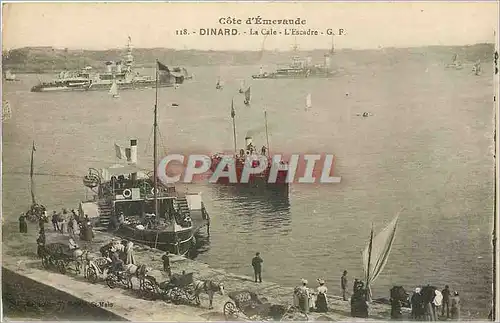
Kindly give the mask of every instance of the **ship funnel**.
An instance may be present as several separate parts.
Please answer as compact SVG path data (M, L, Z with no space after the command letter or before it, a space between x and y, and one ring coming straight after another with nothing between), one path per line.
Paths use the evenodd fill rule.
M247 147L252 144L252 137L247 136L245 139L246 145Z
M330 57L327 55L325 55L325 59L323 60L325 60L324 65L325 63L325 68L329 68L330 66Z
M107 63L106 61L106 69L107 73L112 73L112 65L113 63L108 61Z
M117 62L116 65L116 71L117 73L121 73L122 71L122 66L121 62Z
M136 164L137 164L137 139L131 139L130 142L130 162Z
M307 60L306 61L308 66L310 66L312 63L312 57L307 57Z

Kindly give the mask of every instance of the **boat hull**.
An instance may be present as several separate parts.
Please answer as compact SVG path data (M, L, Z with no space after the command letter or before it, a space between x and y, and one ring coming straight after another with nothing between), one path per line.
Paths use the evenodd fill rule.
M270 165L261 174L249 174L248 182L242 183L241 180L244 168L244 164L236 161L236 173L237 183L231 183L228 177L219 177L215 184L233 186L240 191L244 191L252 195L256 195L259 191L263 193L268 192L273 192L285 197L288 197L289 193L289 184L287 181L287 170L278 170L275 183L270 183L268 182L270 171L272 166ZM214 156L211 160L211 171L215 172L221 160L220 158Z
M329 78L334 76L334 73L308 74L310 75L304 74L281 74L273 73L271 74L262 74L252 75L253 80L254 79L297 79L318 78Z
M85 85L74 87L63 86L47 85L37 85L32 87L31 92L59 92L82 91L109 91L110 84L92 84L91 86ZM145 82L123 83L119 83L120 90L132 90L139 89L152 88L156 87L156 82ZM175 85L172 83L162 83L157 85L159 87L172 87Z
M192 228L177 232L152 230L140 230L125 224L119 227L113 234L119 237L139 244L146 245L154 249L156 244L156 249L167 251L174 254L182 255L186 255L194 245L194 232Z

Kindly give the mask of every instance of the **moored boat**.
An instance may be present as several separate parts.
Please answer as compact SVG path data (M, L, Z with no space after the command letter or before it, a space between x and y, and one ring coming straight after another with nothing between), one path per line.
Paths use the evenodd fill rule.
M80 206L81 213L86 214L93 212L92 218L98 218L99 224L103 226L110 226L114 231L115 235L128 240L181 255L186 255L195 244L195 234L204 226L209 227L210 218L205 208L200 194L184 194L178 193L173 185L168 186L159 182L157 173L157 101L154 110L154 120L153 124L154 132L154 171L152 176L148 176L137 164L137 140L131 140L129 149L115 144L116 155L118 159L127 159L128 164L99 170L91 168L83 180L84 185L94 193L92 201L82 202ZM158 70L166 69L165 65L157 62Z
M227 164L221 170L226 171L230 170L228 164L234 165L236 174L236 183L231 183L228 177L221 177L217 179L216 184L231 185L235 185L242 189L249 189L253 191L267 190L277 191L283 193L279 195L288 197L289 191L289 184L287 180L287 163L283 161L276 163L270 156L268 152L269 143L261 148L260 155L255 146L254 146L252 136L246 136L245 141L246 142L245 149L240 149L239 154L236 153L236 142L234 116L235 118L234 107L232 107L231 114L233 121L235 148L235 153L232 155L217 153L211 156L211 162L210 171L215 172L221 163ZM260 167L256 159L263 156L267 161L266 168L259 173L249 174L248 181L242 180L243 171L246 165L251 165L252 168ZM272 183L269 183L269 179L272 175L274 178L273 168L276 172L276 181L273 177ZM266 119L266 136L267 134L267 113L265 113Z

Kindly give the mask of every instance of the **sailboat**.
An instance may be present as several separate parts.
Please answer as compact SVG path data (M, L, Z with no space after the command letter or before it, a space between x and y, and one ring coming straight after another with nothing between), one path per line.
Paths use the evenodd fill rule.
M35 197L35 193L34 172L34 154L36 150L35 146L35 142L33 141L31 152L30 169L30 186L31 200L31 204L30 209L26 213L28 220L34 222L43 217L46 210L44 206L37 204Z
M223 87L221 82L220 77L219 77L216 84L216 88L217 90L221 90Z
M17 81L16 76L15 74L12 74L10 70L7 70L5 73L5 80L8 81Z
M306 105L305 110L307 111L312 108L311 94L309 93L306 98Z
M113 98L119 98L118 90L118 86L116 82L114 81L112 84L111 88L110 89L109 94L113 96Z
M372 284L380 274L385 266L394 241L399 216L403 209L401 209L390 223L378 234L374 238L373 233L373 225L371 231L369 243L362 253L363 265L366 280L367 300L371 301L372 294L371 293L371 286Z
M476 75L480 76L482 72L481 67L481 63L479 59L474 65L472 70L475 74Z
M456 54L454 54L452 58L452 63L449 64L445 67L448 68L461 69L463 68L462 64L458 59L458 55Z
M248 88L245 92L245 97L244 104L248 106L249 106L251 97L250 91L250 87L248 87Z
M239 93L241 94L244 93L245 82L243 79L240 83Z
M176 192L175 186L164 181L160 182L161 176L158 172L158 85L155 98L153 126L154 133L153 140L153 173L151 177L137 165L137 139L130 139L130 148L124 148L115 144L116 157L121 160L126 159L127 165L116 165L99 171L93 168L89 169L88 181L83 184L96 194L92 200L81 203L80 209L97 209L100 225L107 226L112 216L123 214L125 222L114 231L114 235L133 242L143 244L179 255L186 255L196 242L195 235L202 227L207 226L207 231L210 219L202 201L201 193L186 193ZM166 66L157 61L156 79L158 84L159 72L166 70ZM97 181L89 180L97 177Z

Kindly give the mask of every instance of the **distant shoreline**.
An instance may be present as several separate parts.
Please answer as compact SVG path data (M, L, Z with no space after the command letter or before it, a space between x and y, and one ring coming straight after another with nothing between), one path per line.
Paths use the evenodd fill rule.
M291 55L304 56L310 56L314 62L323 60L325 55L331 55L334 63L346 60L363 62L367 56L374 59L386 59L389 55L403 60L407 55L415 55L423 57L435 56L444 61L450 61L452 55L457 54L463 62L474 62L479 59L483 62L493 62L494 50L494 44L484 43L480 44L461 46L435 46L404 48L389 48L356 50L350 49L340 49L331 54L325 49L293 52L269 51L213 51L191 50L176 50L164 48L137 48L133 50L135 68L153 68L156 58L168 66L204 66L229 65L233 66L258 65L272 65L289 62ZM78 70L89 65L96 70L104 69L105 62L112 60L121 60L124 54L124 49L100 50L85 50L61 49L50 47L26 47L3 52L2 63L4 70L10 70L14 73L39 74L55 73L65 70Z

